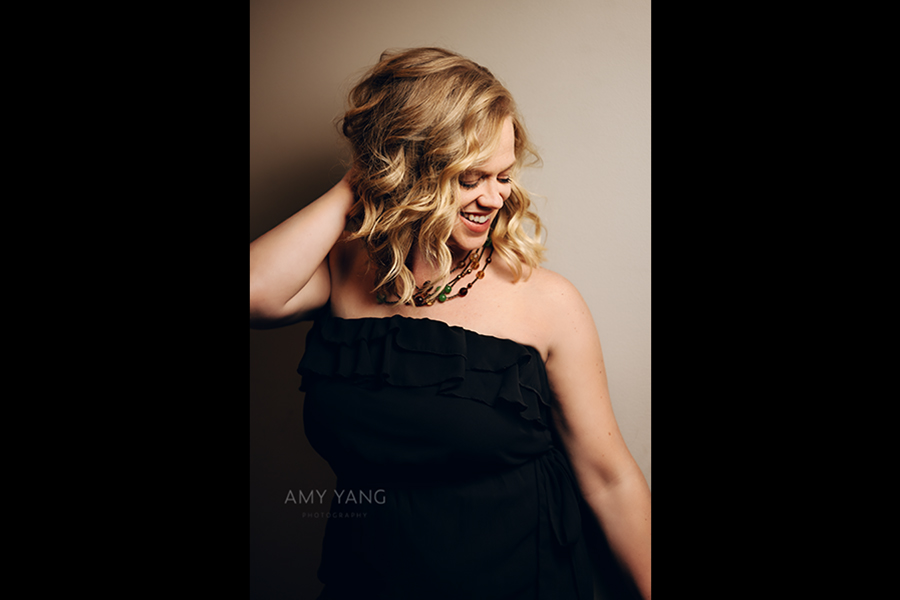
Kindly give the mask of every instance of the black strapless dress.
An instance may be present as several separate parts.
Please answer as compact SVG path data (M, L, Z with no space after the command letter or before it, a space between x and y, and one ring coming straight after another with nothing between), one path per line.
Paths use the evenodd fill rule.
M536 349L510 340L483 335L433 320L398 317L341 320L330 316L316 322L309 333L306 350L298 369L305 393L304 428L311 444L331 465L337 477L318 576L325 586L322 598L413 600L592 600L591 570L581 531L580 501L571 467L555 441L550 418L551 397L541 356Z

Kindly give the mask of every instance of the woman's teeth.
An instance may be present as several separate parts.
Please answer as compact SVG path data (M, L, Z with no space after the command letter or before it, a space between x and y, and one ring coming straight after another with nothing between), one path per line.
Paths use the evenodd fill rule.
M479 215L467 213L461 213L464 218L475 223L482 224L489 220L489 215Z

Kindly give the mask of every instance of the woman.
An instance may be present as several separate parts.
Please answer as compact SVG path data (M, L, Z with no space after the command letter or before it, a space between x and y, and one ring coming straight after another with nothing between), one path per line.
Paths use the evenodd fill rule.
M487 69L448 51L423 48L385 55L352 91L342 128L353 149L353 166L344 178L320 198L251 244L251 327L274 327L316 318L299 371L303 376L305 429L312 445L332 466L338 478L331 514L357 510L356 518L332 518L327 527L319 576L326 585L322 598L591 598L591 575L581 534L578 492L599 521L614 552L645 598L650 598L650 493L642 474L623 442L611 409L600 343L588 308L572 284L541 266L540 223L515 177L534 155L510 94ZM352 495L355 505L340 504Z

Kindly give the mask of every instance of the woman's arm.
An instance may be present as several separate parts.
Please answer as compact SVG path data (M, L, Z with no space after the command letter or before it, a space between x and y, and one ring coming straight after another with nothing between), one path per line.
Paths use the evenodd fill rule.
M342 180L322 196L294 215L250 244L250 326L256 328L280 327L306 318L329 301L331 283L327 256L344 229L347 216L354 202L354 196L348 181L349 172Z
M555 325L548 349L547 368L549 380L556 400L556 424L584 497L598 520L617 559L630 574L645 599L651 599L651 495L643 474L627 448L616 423L609 397L606 374L601 347L596 328L588 308L575 288L562 277L556 276L557 280L552 284L553 310L550 317Z

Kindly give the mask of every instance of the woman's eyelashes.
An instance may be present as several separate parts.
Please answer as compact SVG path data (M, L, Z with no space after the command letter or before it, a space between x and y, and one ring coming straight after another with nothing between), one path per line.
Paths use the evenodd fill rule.
M481 182L481 181L487 177L481 176L483 177L475 178L470 177L468 178L460 178L459 181L460 186L466 189L473 189L477 187ZM511 177L507 176L501 176L497 178L498 182L502 184L511 184Z

